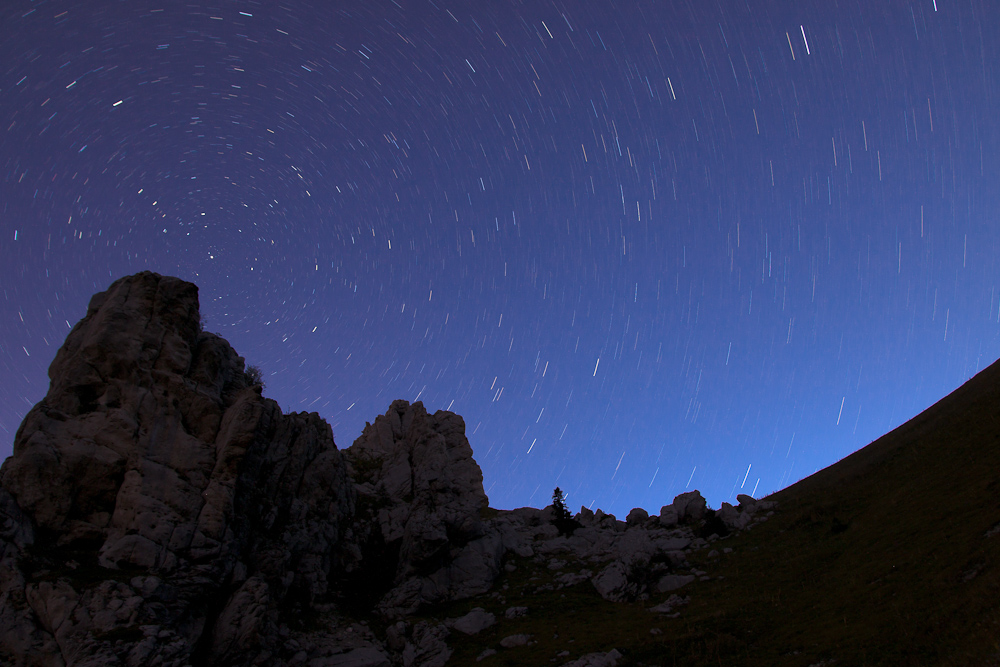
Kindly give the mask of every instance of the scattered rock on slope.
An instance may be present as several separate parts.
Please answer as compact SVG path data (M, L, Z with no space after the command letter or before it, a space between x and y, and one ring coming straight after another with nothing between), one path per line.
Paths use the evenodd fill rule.
M346 451L337 449L329 426L316 413L283 414L276 402L265 398L241 358L222 338L201 330L196 285L146 272L118 280L92 299L86 316L75 326L50 367L51 386L45 398L29 412L16 435L13 455L0 468L0 661L16 665L329 665L435 667L450 659L449 626L468 635L524 615L525 607L510 607L502 619L480 608L452 621L411 618L418 609L489 593L502 570L516 570L515 557L553 575L543 591L590 583L608 600L635 599L691 575L685 554L706 544L694 531L709 511L698 491L681 494L656 517L634 509L624 522L600 511L580 510L571 529L559 531L552 508L491 511L461 417L443 410L430 415L421 403L394 402ZM738 508L724 504L715 517L732 531L752 526L751 515L772 505L740 495ZM355 620L374 611L392 622L381 636Z

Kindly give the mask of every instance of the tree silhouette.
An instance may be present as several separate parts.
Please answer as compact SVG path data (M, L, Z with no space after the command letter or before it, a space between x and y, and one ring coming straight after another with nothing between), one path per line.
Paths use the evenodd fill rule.
M552 495L553 507L554 508L557 520L562 520L571 519L572 515L566 507L564 494L560 488L556 487Z
M580 523L574 519L572 514L567 508L565 504L565 497L560 487L555 487L552 498L555 517L553 522L558 529L560 534L567 535L571 535L577 528L582 527Z

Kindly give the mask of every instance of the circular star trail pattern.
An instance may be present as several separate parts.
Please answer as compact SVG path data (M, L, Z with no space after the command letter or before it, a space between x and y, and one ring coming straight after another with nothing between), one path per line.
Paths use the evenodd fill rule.
M558 484L570 503L622 513L637 505L655 511L685 489L699 488L714 507L741 492L771 493L843 457L922 410L998 357L1000 322L997 125L1000 8L981 0L802 2L457 2L425 0L263 3L17 2L0 8L0 455L9 455L17 424L47 389L46 368L90 297L120 276L148 269L198 283L205 323L263 371L269 395L286 410L316 411L330 422L342 447L398 397L462 414L493 506L545 505Z

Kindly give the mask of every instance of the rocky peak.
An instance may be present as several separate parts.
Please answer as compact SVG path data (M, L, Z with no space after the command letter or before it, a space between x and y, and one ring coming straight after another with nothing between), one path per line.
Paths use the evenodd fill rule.
M362 570L380 562L382 579L388 578L393 585L381 601L380 609L390 617L414 611L419 607L488 588L499 569L499 555L488 565L478 562L475 576L460 576L455 564L471 542L481 547L485 529L481 514L488 508L481 469L473 457L472 449L465 435L464 419L446 410L429 415L421 403L396 400L385 414L366 425L360 437L344 452L361 504L354 524ZM492 543L488 550L494 552L500 547Z
M0 664L43 666L326 665L438 667L450 659L449 633L475 634L496 623L510 623L529 612L523 607L489 612L480 607L455 620L426 616L432 607L474 597L503 604L507 583L497 590L497 578L522 564L555 577L537 592L587 584L608 600L638 599L679 589L698 577L685 556L730 530L749 529L769 505L745 496L713 513L697 491L681 494L656 517L634 509L625 521L585 509L571 520L547 509L491 510L461 416L442 410L429 415L421 402L394 401L346 451L337 450L329 425L314 413L283 414L276 402L263 397L242 359L223 338L201 330L196 285L146 271L117 281L92 299L86 315L73 329L50 367L51 386L45 398L28 413L16 436L13 455L0 468ZM514 633L498 643L504 649L531 643L530 635ZM374 615L391 622L380 636L362 620ZM593 657L614 665L616 651ZM681 603L678 598L657 609L663 613Z
M398 579L421 569L443 549L480 537L483 531L480 514L489 504L483 488L483 477L465 433L465 420L452 412L440 411L430 416L420 401L411 405L405 400L396 400L384 415L377 417L374 424L367 424L361 435L346 452L352 476L359 484L359 493L371 496L381 505L378 512L380 528L386 543L401 542Z
M338 558L341 522L353 513L354 494L328 424L314 414L285 415L244 378L244 361L221 337L201 331L196 285L146 271L117 281L92 299L85 317L73 328L49 369L51 384L46 397L28 413L16 436L12 455L0 469L0 501L5 524L17 526L17 538L0 541L0 590L5 606L0 615L0 646L53 658L36 664L62 664L68 650L99 662L122 651L94 637L141 624L163 634L157 642L180 656L196 651L237 662L245 649L224 619L238 619L244 631L252 628L255 644L267 644L272 620L266 612L274 602L325 597L330 572ZM95 577L108 585L89 586Z
M213 439L221 421L222 405L234 401L242 360L218 338L206 339L199 350L197 287L179 280L145 273L115 282L107 291L93 296L86 315L73 329L49 368L50 388L44 400L27 415L16 436L13 456L3 468L3 486L12 493L40 530L53 533L61 544L107 537L116 503L116 497L128 471L145 459L166 455L183 461L186 469L204 468L201 453L190 449L198 435ZM182 421L201 431L190 438L177 438L187 432L151 430L152 421L164 426L167 419L175 426ZM174 400L179 388L187 401Z

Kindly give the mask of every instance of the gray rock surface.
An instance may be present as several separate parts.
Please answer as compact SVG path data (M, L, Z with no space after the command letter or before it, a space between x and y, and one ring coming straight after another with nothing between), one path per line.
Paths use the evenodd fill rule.
M694 581L696 576L690 575L671 574L665 576L660 579L657 585L658 592L668 592L676 590Z
M728 503L723 502L716 515L730 531L745 529L751 520L752 510L748 511L740 511ZM746 505L747 509L755 506Z
M595 588L604 599L614 601L622 600L627 596L629 583L625 566L619 561L615 561L606 566L592 581Z
M491 626L496 623L496 615L477 607L465 615L455 620L452 624L452 628L467 635L474 635Z
M688 603L690 601L690 597L680 597L679 595L673 594L668 597L667 600L659 604L649 608L649 611L656 613L671 614L678 607Z
M662 506L658 517L660 525L665 528L672 528L678 524L678 516L676 508L671 504Z
M632 527L623 534L615 543L615 552L621 562L628 568L648 564L658 549L650 538L648 531L638 527Z
M527 645L531 639L531 635L520 633L504 637L500 642L500 645L505 648L512 648Z
M747 511L752 512L756 509L758 502L752 496L745 494L739 494L735 497L740 507L738 507L741 512L745 512Z
M29 413L16 434L13 456L0 467L0 664L22 666L273 665L277 667L440 667L450 659L449 631L472 634L526 615L527 607L508 607L502 619L480 607L450 622L423 615L430 606L489 593L501 572L542 571L549 580L532 590L557 590L589 581L606 600L642 599L687 585L706 573L691 569L686 555L708 544L696 535L708 507L698 490L682 494L653 517L636 507L625 521L581 507L576 528L559 532L553 508L491 511L461 416L443 410L430 415L420 402L395 401L346 451L337 450L329 425L313 413L283 414L277 403L263 397L243 361L224 339L201 330L196 286L148 272L121 279L93 298L86 316L73 328L50 367L51 389ZM775 503L740 495L738 508L725 502L716 514L732 532L752 528ZM584 656L569 665L612 665L620 656L613 652ZM353 620L375 611L389 623L378 633ZM507 605L506 585L483 600L497 613ZM500 641L507 648L533 642L521 632ZM672 596L655 611L674 610L680 598Z
M423 605L467 597L487 591L500 570L504 539L498 530L487 532L480 515L489 505L482 483L482 472L472 456L472 449L466 437L464 419L446 410L429 415L421 402L394 401L387 412L366 426L362 434L345 453L359 495L370 508L370 524L362 529L379 550L387 548L399 554L391 576L394 585L378 605L385 616L396 617L414 612Z
M523 606L514 606L506 609L505 614L505 618L510 619L518 618L523 616L528 613L528 608Z
M649 517L648 513L642 508L633 508L626 517L626 523L631 526L634 525L642 525Z
M680 494L674 498L672 505L677 517L679 523L689 523L699 521L704 517L707 505L705 500L698 490L693 491Z
M110 662L106 664L185 664L197 644L206 645L215 664L243 664L275 645L272 611L292 598L304 602L325 595L336 563L343 522L353 512L354 494L329 426L314 414L285 414L245 379L244 362L221 337L200 330L196 285L147 272L116 281L108 290L93 297L85 317L73 328L49 369L51 384L46 397L28 413L15 438L14 453L0 469L4 534L0 550L4 596L0 602L0 649L18 657L30 653L38 664ZM156 576L142 580L140 589L119 580L122 569ZM44 555L29 574L21 568L30 553ZM106 635L128 638L113 648ZM145 634L150 627L165 628L156 637ZM74 570L63 565L80 561Z
M420 622L414 626L410 642L406 643L402 656L402 663L404 667L443 667L451 656L452 651L447 645L445 641L449 633L448 628L442 624L434 624L427 622Z

